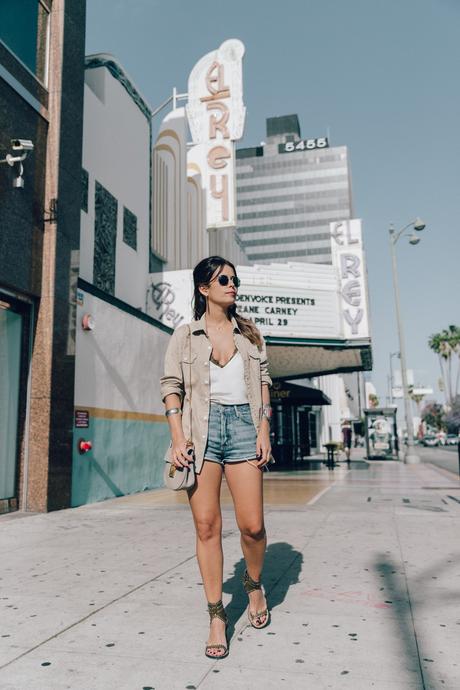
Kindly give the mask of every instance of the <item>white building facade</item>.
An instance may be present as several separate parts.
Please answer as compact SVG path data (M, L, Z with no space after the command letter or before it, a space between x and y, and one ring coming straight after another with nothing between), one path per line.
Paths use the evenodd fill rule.
M170 436L159 391L164 355L175 321L165 324L147 314L151 268L178 270L190 267L212 252L225 254L237 262L244 261L244 253L234 239L233 224L236 214L234 191L234 170L223 148L227 144L232 159L238 126L233 113L242 108L241 86L243 46L239 41L228 41L200 61L191 76L197 99L212 97L203 101L207 122L202 124L210 142L189 142L189 129L199 136L200 112L193 112L193 98L189 99L189 114L183 107L174 107L164 118L153 142L152 109L117 59L108 53L87 56L85 69L80 259L78 281L73 347L76 355L75 380L75 408L71 504L76 505L159 486L162 482L163 456ZM225 187L221 170L227 171ZM226 119L222 102L230 115ZM209 199L215 203L211 214ZM202 147L208 152L203 160Z
M81 215L80 270L77 286L75 396L75 409L71 505L78 505L158 486L161 482L162 471L161 452L168 443L168 429L158 387L163 355L172 330L146 315L146 282L150 266L153 187L151 109L119 62L111 55L99 54L86 57L83 140L83 194Z

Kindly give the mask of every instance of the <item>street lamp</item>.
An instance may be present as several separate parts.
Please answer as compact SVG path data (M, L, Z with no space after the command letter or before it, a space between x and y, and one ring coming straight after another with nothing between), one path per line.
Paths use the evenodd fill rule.
M405 413L407 434L407 448L404 457L405 464L415 464L420 462L419 456L415 453L412 409L410 403L407 379L406 360L403 327L401 318L396 256L395 246L398 240L409 227L412 227L414 231L419 232L425 228L425 224L419 217L405 226L400 230L396 232L392 223L389 229L389 234L392 264L394 290L397 320L402 383ZM414 245L421 241L415 232L410 235L409 240L410 244Z
M390 405L393 405L393 390L394 380L392 362L393 357L395 357L400 358L400 354L398 350L397 352L390 352L389 363L390 361L390 388L389 393Z

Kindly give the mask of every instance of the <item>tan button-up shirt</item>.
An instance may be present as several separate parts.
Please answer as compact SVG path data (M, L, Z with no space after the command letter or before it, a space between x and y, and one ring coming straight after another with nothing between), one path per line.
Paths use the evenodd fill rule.
M212 347L206 331L206 322L204 314L201 319L192 321L190 325L183 325L176 329L172 335L165 356L164 376L160 379L162 401L168 394L175 393L181 398L182 408L182 424L185 437L193 441L195 448L195 468L198 473L201 471L207 439L210 401L210 359ZM262 338L261 350L240 333L236 320L232 318L234 342L235 346L242 356L244 364L244 375L253 422L258 432L261 419L262 403L262 384L272 385L269 374L265 343ZM191 399L192 417L190 430L190 398Z

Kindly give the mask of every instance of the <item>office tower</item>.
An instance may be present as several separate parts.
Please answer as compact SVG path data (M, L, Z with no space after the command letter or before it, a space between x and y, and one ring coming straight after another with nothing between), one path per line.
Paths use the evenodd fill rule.
M253 263L264 263L293 261L302 262L331 263L331 256L329 223L334 221L352 218L352 198L347 146L330 146L327 137L302 139L297 114L266 119L267 137L259 146L237 150L237 195L238 233L249 261Z

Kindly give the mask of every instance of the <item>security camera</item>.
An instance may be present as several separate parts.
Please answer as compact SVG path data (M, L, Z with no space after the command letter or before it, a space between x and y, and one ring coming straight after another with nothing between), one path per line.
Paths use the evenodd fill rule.
M15 167L17 173L13 180L13 188L24 188L23 167L23 161L27 158L28 152L34 150L34 145L31 140L11 139L11 144L12 150L18 154L13 156L10 152L4 157L6 158L0 160L0 164L5 163L12 167Z
M31 140L13 139L11 141L12 149L17 151L21 150L22 151L30 151L34 149L34 145Z

